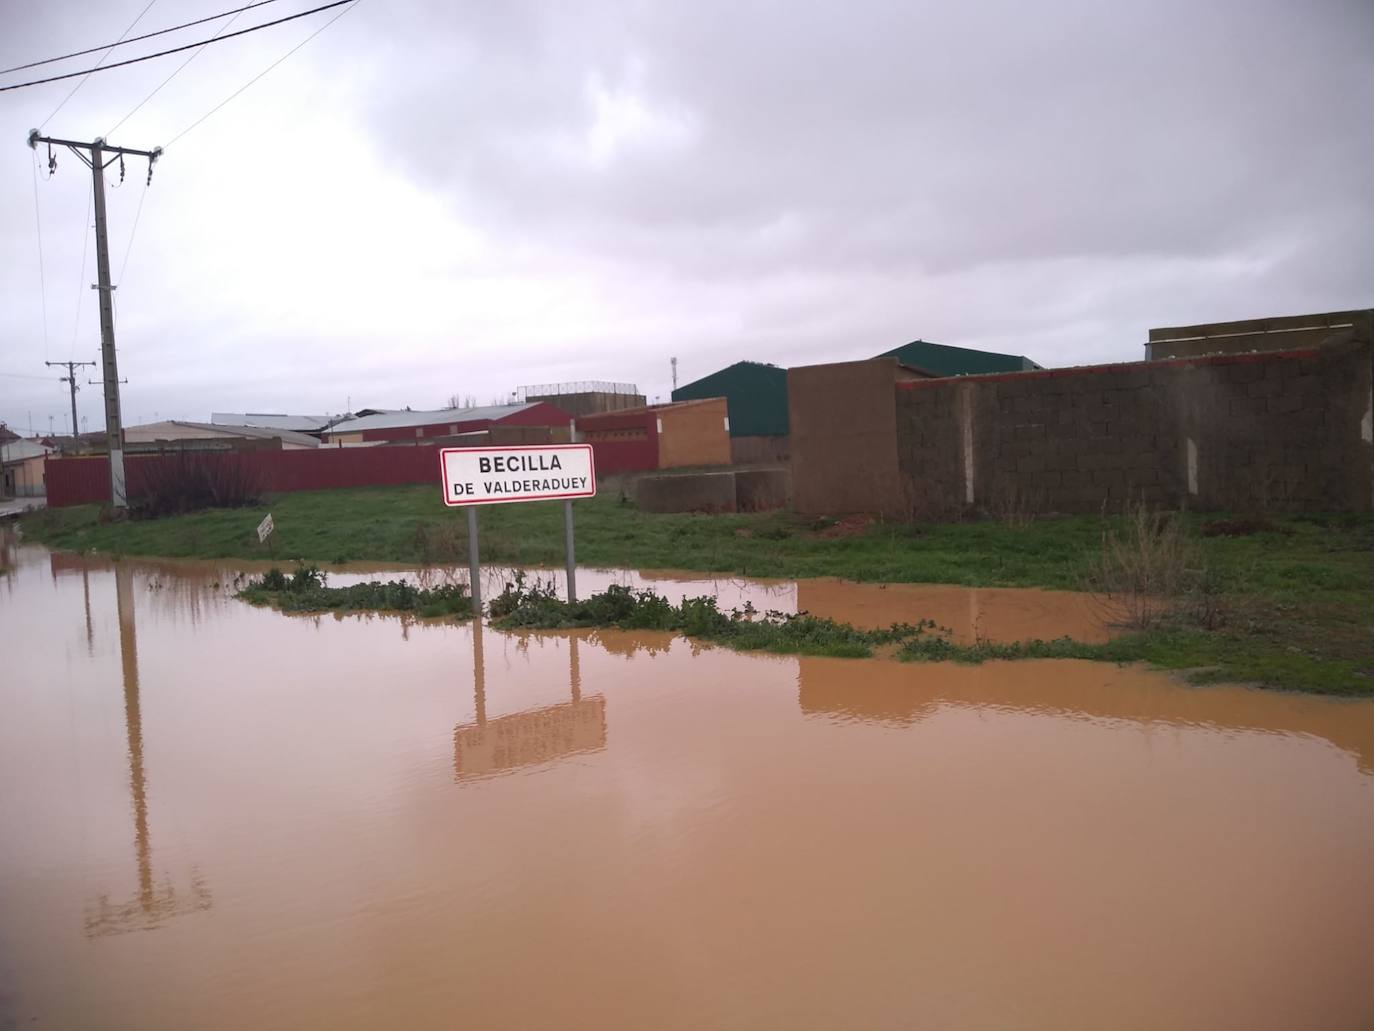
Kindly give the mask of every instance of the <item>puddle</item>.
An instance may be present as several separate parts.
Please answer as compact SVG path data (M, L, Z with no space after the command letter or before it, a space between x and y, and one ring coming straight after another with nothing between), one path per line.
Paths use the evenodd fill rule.
M202 1028L555 1027L1364 1028L1374 1023L1368 960L1374 943L1374 705L1230 688L1191 689L1144 670L1076 661L950 666L742 655L660 635L606 631L512 635L480 627L361 617L287 618L225 597L237 564L93 563L24 547L0 585L0 1027ZM846 595L849 585L720 583L720 590L860 622L943 598L926 588ZM1015 592L980 592L976 604L955 591L984 637L1035 617ZM665 592L700 593L707 581L642 579ZM615 574L578 571L583 591Z

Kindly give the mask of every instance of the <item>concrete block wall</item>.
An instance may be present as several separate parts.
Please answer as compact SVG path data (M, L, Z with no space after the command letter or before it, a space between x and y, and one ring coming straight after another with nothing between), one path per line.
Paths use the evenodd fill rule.
M1301 350L906 383L896 390L897 440L904 508L916 518L939 517L960 510L1018 508L1046 512L1092 512L1140 499L1154 505L1239 510L1368 510L1374 507L1374 370L1368 344L1350 343ZM889 492L875 487L853 503L882 512Z

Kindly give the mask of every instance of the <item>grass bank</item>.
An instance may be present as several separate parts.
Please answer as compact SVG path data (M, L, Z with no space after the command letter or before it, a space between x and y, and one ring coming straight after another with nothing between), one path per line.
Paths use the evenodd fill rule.
M1314 515L1233 525L1238 535L1204 535L1217 528L1212 517L1180 517L1215 579L1217 617L1207 629L1163 625L1104 646L1072 645L1073 657L1147 661L1163 668L1191 671L1196 680L1237 680L1281 688L1344 695L1374 695L1374 517ZM1093 517L1053 518L1013 527L999 523L833 525L784 513L724 515L651 515L621 503L615 489L575 506L579 563L610 568L677 569L766 577L837 576L853 580L1076 589L1116 520ZM175 557L266 558L253 530L266 512L273 513L275 556L317 562L376 560L418 564L466 562L464 513L445 509L432 486L416 487L289 493L255 509L215 510L153 521L103 524L95 506L37 512L21 520L26 536L54 548ZM556 566L562 563L561 507L555 503L487 507L481 511L483 562L518 566ZM987 645L945 658L1012 657L989 651L1003 646ZM1070 650L1060 641L1034 647Z
M237 597L256 605L269 605L288 612L396 612L411 613L422 618L471 618L474 610L465 584L447 584L432 588L418 587L403 579L384 582L374 581L341 587L328 587L326 574L312 566L300 566L290 576L275 568L237 592Z

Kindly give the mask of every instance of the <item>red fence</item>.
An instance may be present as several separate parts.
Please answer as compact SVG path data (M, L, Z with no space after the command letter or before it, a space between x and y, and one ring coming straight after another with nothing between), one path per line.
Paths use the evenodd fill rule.
M439 448L428 446L380 446L364 448L323 447L318 449L264 450L233 453L199 453L203 460L241 463L249 469L264 491L275 492L426 483L440 483ZM109 463L106 456L74 458L48 458L45 463L47 503L54 507L104 502L110 497ZM655 441L604 441L592 443L597 473L601 476L655 468L658 459ZM145 492L147 477L153 466L176 456L125 455L128 496L136 500Z
M276 492L434 482L439 483L439 449L432 447L392 447L273 450L201 455L204 460L236 462L246 466L258 479L262 490ZM106 501L110 492L109 464L105 456L50 459L45 462L48 505L56 507ZM145 489L146 476L154 464L167 461L172 456L148 455L126 455L125 462L129 498L139 498Z

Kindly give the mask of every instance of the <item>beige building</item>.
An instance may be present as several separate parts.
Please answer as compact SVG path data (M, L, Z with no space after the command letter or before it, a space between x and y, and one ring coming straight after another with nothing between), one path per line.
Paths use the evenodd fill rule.
M0 478L0 496L34 497L46 494L44 475L44 464L51 449L35 441L18 439L0 446L0 469L4 473Z
M284 429L236 425L222 425L174 420L165 420L160 422L124 427L124 439L126 447L144 450L158 445L175 446L218 446L250 449L254 447L277 448L288 450L320 447L320 440L308 434Z

